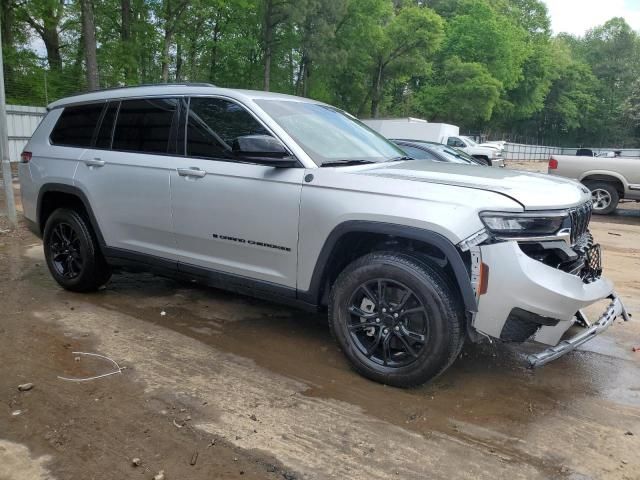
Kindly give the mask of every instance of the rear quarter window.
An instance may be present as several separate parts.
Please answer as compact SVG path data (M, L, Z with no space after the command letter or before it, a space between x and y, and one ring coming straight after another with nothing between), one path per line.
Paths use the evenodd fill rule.
M55 145L78 147L90 147L94 133L102 112L103 104L92 104L86 105L65 107L50 136L51 143Z

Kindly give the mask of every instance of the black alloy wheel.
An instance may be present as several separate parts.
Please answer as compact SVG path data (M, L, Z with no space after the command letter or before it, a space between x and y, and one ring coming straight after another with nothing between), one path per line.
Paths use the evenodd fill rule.
M454 283L442 268L415 254L382 251L367 254L355 260L343 270L333 284L329 298L329 325L338 344L354 368L366 377L384 384L402 387L416 386L434 378L450 366L461 351L465 339L464 305Z
M384 278L369 280L362 284L354 291L349 303L350 322L348 327L352 340L361 353L377 364L392 367L406 366L416 361L425 345L425 340L428 335L428 325L427 312L423 304L410 288L399 282Z
M81 248L80 239L77 232L67 223L59 222L52 230L49 238L48 245L53 266L59 275L68 279L73 279L79 276L82 272L84 262L81 253Z
M65 208L58 208L47 219L44 230L43 237L44 253L50 273L59 285L68 290L78 292L88 292L96 290L107 282L111 275L111 270L101 251L90 223L82 212Z

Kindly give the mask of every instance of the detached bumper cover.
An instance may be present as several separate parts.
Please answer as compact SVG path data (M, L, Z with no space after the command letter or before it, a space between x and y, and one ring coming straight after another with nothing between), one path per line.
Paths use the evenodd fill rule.
M494 338L500 338L503 327L512 310L518 308L543 317L559 320L556 326L542 327L535 337L536 341L551 346L557 345L563 335L574 324L576 312L600 300L605 299L614 294L613 284L604 277L587 284L579 277L551 267L529 257L521 250L516 242L510 241L480 247L482 262L489 267L487 292L479 297L478 310L474 318L473 325L477 331Z
M609 297L612 301L607 309L597 321L574 337L562 341L556 346L548 348L539 353L528 355L527 360L531 368L539 367L548 363L566 354L592 339L606 330L613 323L616 318L621 316L625 321L629 321L629 316L621 300L615 293Z

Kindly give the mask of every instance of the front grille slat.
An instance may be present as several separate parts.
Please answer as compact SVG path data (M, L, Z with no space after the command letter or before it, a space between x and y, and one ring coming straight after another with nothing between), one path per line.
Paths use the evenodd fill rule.
M587 232L592 212L592 203L588 202L581 206L570 210L569 214L571 221L571 243L573 244L577 242L579 238Z

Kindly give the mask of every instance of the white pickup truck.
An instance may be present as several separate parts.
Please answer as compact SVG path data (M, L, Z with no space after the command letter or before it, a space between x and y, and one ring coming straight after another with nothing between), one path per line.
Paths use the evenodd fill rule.
M613 157L574 155L551 155L547 169L549 174L574 179L582 183L591 190L593 202L593 213L600 214L608 214L614 212L620 200L640 201L640 158L630 157Z
M361 120L369 127L389 139L417 140L441 143L459 149L476 158L483 160L491 166L504 166L504 160L502 155L503 145L486 143L479 144L469 137L460 135L458 126L442 123L432 123L425 120L411 117L393 119L373 119Z

